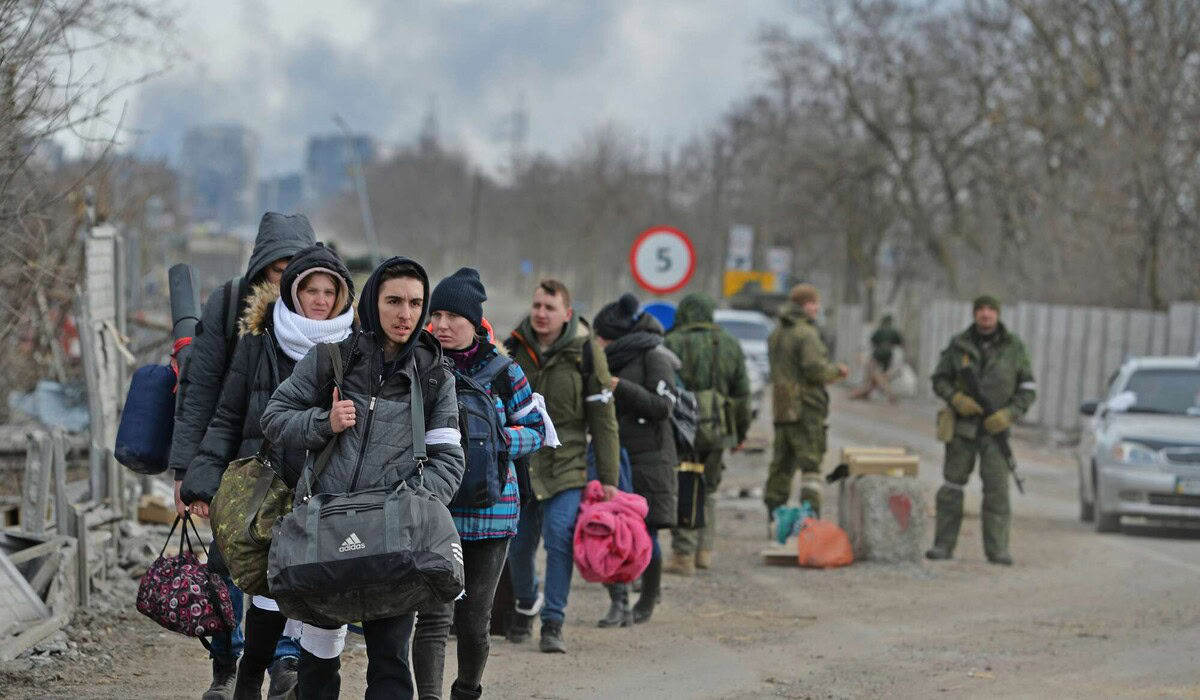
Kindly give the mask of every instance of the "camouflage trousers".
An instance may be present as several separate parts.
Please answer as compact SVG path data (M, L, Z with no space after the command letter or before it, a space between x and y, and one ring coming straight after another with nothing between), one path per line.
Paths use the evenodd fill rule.
M956 435L945 447L944 483L937 493L936 531L934 545L953 553L959 535L963 511L964 488L978 458L983 489L983 497L981 513L983 544L986 557L1008 553L1010 522L1009 483L1010 474L1007 464L994 438L988 435L973 440Z
M809 415L794 423L780 423L774 425L774 453L764 491L764 502L769 512L787 503L793 485L795 472L801 471L801 500L808 500L820 512L823 484L820 468L826 449L826 428L823 416Z
M716 450L698 456L704 465L705 482L704 527L696 529L672 528L672 549L676 554L689 555L694 554L698 551L711 551L715 548L717 513L716 493L721 481L724 468L723 459L723 450Z

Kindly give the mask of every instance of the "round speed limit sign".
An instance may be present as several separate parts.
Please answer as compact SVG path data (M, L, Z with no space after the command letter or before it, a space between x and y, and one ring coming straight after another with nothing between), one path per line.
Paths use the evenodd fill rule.
M630 264L635 281L645 289L656 294L667 294L677 291L685 286L694 274L696 262L694 249L691 241L685 233L673 227L659 226L644 230L634 242L630 254Z

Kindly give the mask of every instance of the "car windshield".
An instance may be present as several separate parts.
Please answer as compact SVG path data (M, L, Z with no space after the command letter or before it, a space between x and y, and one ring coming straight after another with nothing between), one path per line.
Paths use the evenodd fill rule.
M769 338L770 328L765 324L751 321L724 319L718 319L717 323L736 338L745 341L765 341Z
M1126 410L1133 412L1200 415L1200 370L1180 369L1146 369L1135 372L1130 378L1124 390L1137 396L1135 402Z

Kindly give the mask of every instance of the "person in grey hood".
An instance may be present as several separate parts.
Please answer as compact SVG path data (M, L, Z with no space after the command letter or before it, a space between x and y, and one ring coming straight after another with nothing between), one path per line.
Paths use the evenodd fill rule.
M304 448L313 456L337 436L333 454L314 486L315 493L346 493L395 485L420 474L425 487L447 506L459 487L465 466L458 423L458 411L454 377L443 361L440 343L424 328L431 289L424 268L407 258L393 257L378 267L364 286L358 308L362 330L339 343L345 371L340 387L335 387L329 354L315 346L298 364L268 402L261 421L264 437L287 449ZM409 614L363 622L368 658L366 698L412 698L414 691L409 655L415 615ZM298 672L298 696L305 700L337 698L340 690L340 654L344 644L345 628L331 629L305 624L301 634L301 654ZM413 459L413 411L423 411L428 459L422 467ZM423 405L411 405L411 388L416 381L422 383Z
M189 467L197 459L202 441L214 416L237 342L237 322L246 312L255 287L265 281L277 286L290 258L317 241L308 217L270 212L263 215L245 276L227 282L212 293L205 302L191 347L190 357L181 369L169 466L175 473L175 503L178 513L183 514L184 504L180 496L181 484ZM237 659L242 650L243 640L240 622L242 611L242 593L225 577L233 600L236 618L239 622L228 639L217 637L212 643L213 677L210 687L202 696L203 700L229 700L233 696ZM225 567L219 557L214 556L210 564L220 573ZM291 651L280 649L276 658L285 658Z

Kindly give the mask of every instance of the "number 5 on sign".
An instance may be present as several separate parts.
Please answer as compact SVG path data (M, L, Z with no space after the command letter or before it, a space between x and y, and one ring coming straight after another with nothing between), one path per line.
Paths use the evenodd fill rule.
M660 226L644 230L634 242L630 254L630 264L633 276L640 286L654 294L667 294L677 291L685 286L694 274L696 261L692 243L686 234L672 227Z

